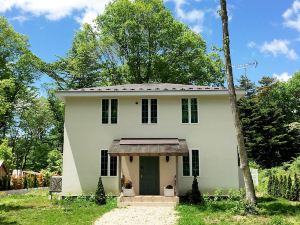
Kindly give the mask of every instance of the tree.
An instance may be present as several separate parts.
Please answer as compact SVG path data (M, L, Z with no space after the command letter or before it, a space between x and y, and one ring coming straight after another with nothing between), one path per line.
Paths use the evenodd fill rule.
M193 182L192 185L192 190L189 201L190 201L190 203L196 204L203 203L204 201L203 197L199 189L198 185L197 176L194 176Z
M4 17L0 16L0 41L1 45L0 52L0 101L1 105L0 114L0 140L6 137L10 126L13 122L15 114L15 111L22 107L25 101L23 97L26 96L27 89L34 81L38 76L38 70L36 66L38 59L35 55L33 55L29 49L28 41L26 37L14 31L13 27L10 25Z
M52 144L54 149L58 149L59 151L63 152L63 144L64 138L63 140L64 128L64 103L55 96L55 90L51 88L48 92L48 96L47 101L48 101L49 109L52 113L53 117L53 127L49 133L51 141Z
M94 31L92 26L88 24L84 24L80 30L76 33L72 44L72 48L68 52L65 58L60 57L58 61L53 64L54 67L58 73L60 73L64 81L63 86L68 89L78 89L78 88L98 86L99 84L103 84L101 73L101 57L102 57L99 45L98 35L96 31ZM57 82L60 82L62 80L57 80Z
M95 195L95 200L98 205L101 205L106 204L106 196L105 191L103 186L101 177L99 177L98 183Z
M95 22L96 26L92 27L88 25L83 26L83 29L77 32L73 42L72 47L65 58L61 58L53 64L46 66L42 65L43 71L55 79L61 88L78 88L102 85L111 85L127 83L136 83L159 82L177 83L222 86L224 82L223 64L219 56L215 51L207 52L207 48L205 42L201 36L182 23L175 20L170 12L166 9L162 0L114 0L106 6L104 13L97 18Z
M48 164L47 168L49 172L60 174L62 173L62 153L59 151L55 149L51 151L48 154L47 164Z
M8 170L9 169L13 169L12 164L13 155L12 152L12 148L8 146L8 140L6 139L4 139L0 145L0 160L3 160Z
M248 163L248 159L247 154L245 147L244 137L242 127L240 120L240 115L239 110L237 106L237 101L234 84L233 77L231 60L230 51L230 41L228 27L228 18L227 11L226 0L220 0L221 8L221 13L223 33L223 48L225 59L226 72L228 87L231 106L234 117L234 123L237 134L238 148L240 159L240 166L243 172L244 181L245 185L246 193L246 199L249 204L253 206L256 205L256 199L254 186L253 182Z
M33 170L38 171L47 167L48 152L52 150L52 142L48 139L50 131L53 125L53 119L47 100L43 98L35 98L24 108L19 112L19 118L18 122L15 127L15 133L12 138L12 142L14 142L13 149L15 157L15 164L16 168L24 169L25 168Z
M247 76L243 75L242 74L238 81L239 82L239 86L238 87L243 89L247 91L251 89L254 89L255 87L255 83L250 80Z
M272 85L276 82L276 78L268 76L263 76L258 82L261 86L262 87L268 87Z
M300 153L300 130L297 125L299 120L297 116L297 109L295 97L300 90L300 85L292 91L288 83L284 83L279 81L267 87L259 87L255 95L241 99L239 102L240 115L245 139L245 144L248 156L263 168L270 168L274 166L278 166L285 162L289 161ZM293 77L295 82L297 79ZM269 160L271 156L273 160Z

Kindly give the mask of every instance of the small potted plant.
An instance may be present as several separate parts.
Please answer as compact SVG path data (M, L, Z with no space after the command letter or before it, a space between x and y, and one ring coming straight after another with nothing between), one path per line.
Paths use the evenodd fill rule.
M164 196L169 197L173 197L174 195L174 187L171 185L166 185L168 186L164 187Z
M127 180L126 182L125 180L123 191L123 196L127 196L128 197L133 196L135 195L133 190L132 183L131 181Z

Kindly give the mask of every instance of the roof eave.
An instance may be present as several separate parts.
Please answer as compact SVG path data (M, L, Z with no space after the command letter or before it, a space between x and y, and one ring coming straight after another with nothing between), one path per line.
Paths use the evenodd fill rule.
M224 89L226 90L203 90L199 91L195 90L187 91L133 91L119 91L111 92L87 91L89 92L81 91L57 91L56 94L57 97L63 100L67 97L110 97L131 96L216 96L229 95L228 90ZM242 90L236 90L236 94L238 98L238 99L244 96L246 91Z

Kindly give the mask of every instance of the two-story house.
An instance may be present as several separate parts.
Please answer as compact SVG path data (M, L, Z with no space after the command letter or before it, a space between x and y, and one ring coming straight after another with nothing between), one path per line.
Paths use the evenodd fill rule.
M76 195L94 192L97 185L98 177L101 176L106 193L110 192L119 195L121 191L121 177L131 180L136 195L163 195L163 188L168 185L176 186L177 195L183 195L192 187L193 173L197 176L201 192L211 192L218 188L239 188L238 160L236 134L229 99L229 94L226 89L218 87L172 84L127 84L123 85L104 87L86 88L75 90L58 91L57 95L65 101L65 119L62 190L64 195ZM238 99L245 93L241 90L237 90Z

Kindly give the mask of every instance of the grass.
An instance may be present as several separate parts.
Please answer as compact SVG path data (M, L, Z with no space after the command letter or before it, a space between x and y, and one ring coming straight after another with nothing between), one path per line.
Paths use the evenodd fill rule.
M222 200L218 201L208 200L205 205L192 205L185 203L179 204L176 209L178 212L179 217L178 222L179 225L202 225L211 224L234 225L273 225L293 225L300 224L300 203L292 202L282 199L275 199L267 197L260 197L258 200L258 215L245 215L242 213L243 205L240 201L236 201Z
M110 210L116 207L116 199L112 198L108 199L107 204L103 206L98 206L92 200L80 199L48 200L47 191L36 191L23 195L13 195L0 198L0 225L15 225L19 224L30 225L46 225L61 224L59 225L72 224L80 225L83 224L92 224L99 217Z

